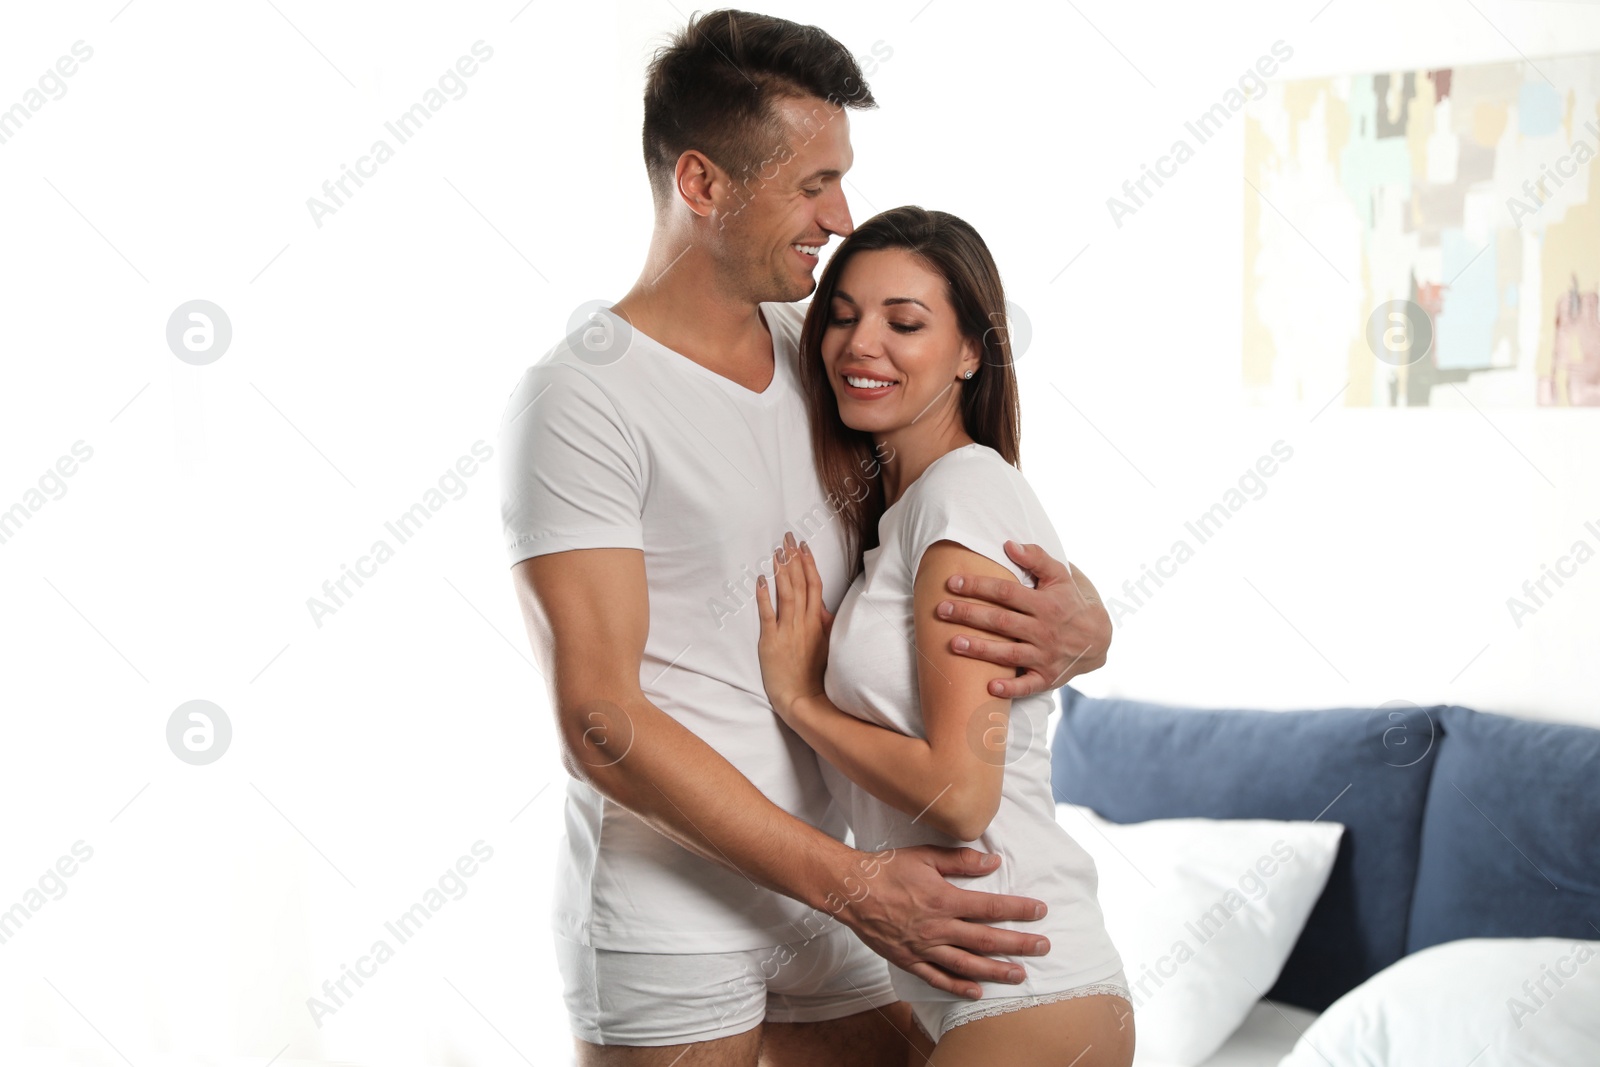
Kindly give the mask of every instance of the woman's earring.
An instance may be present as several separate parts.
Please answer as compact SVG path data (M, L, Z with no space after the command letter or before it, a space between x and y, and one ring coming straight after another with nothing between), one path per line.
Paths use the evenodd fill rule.
M974 371L970 369L963 374L963 379L970 379L973 377Z

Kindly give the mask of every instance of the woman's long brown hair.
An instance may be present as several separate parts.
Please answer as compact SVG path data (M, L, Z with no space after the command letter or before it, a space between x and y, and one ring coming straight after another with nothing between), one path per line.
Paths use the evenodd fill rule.
M980 344L982 361L973 379L960 381L959 412L965 432L977 442L991 447L1015 467L1020 464L1020 409L1008 333L1005 298L999 272L984 242L967 222L949 213L905 205L879 214L860 225L836 252L818 282L800 337L799 378L808 408L816 469L829 505L845 528L851 581L860 570L862 553L878 545L877 524L885 509L879 459L871 435L844 425L822 356L822 340L832 316L832 297L846 265L858 252L901 248L914 254L943 279L962 334Z

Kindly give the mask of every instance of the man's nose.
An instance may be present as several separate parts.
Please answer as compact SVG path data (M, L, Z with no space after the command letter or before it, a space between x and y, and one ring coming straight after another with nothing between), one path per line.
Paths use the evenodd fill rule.
M854 230L853 221L843 192L842 183L830 190L823 210L818 214L818 223L825 229L842 237L848 237Z

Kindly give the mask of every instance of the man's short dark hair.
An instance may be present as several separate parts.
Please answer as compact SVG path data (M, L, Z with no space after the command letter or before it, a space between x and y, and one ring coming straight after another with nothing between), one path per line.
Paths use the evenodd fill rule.
M858 65L848 49L822 29L771 16L732 9L722 9L693 16L685 27L655 54L647 70L644 100L643 151L657 207L669 200L678 157L689 148L701 151L737 181L747 181L782 148L783 131L772 105L779 98L815 96L839 107L871 108L877 105Z

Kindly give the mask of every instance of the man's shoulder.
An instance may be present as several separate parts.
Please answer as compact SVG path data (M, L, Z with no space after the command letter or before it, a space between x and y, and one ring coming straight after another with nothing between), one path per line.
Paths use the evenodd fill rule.
M598 373L617 366L639 347L643 336L632 329L627 322L607 309L594 309L584 316L575 315L567 324L567 333L554 342L533 366L567 366L583 372L591 379L603 376Z
M609 422L629 422L625 414L631 406L616 388L618 377L605 373L604 366L585 361L582 347L575 349L569 337L552 346L533 362L524 366L510 392L504 416L509 423L537 406L543 418L530 421L548 423L599 415Z
M605 397L613 401L641 378L642 361L638 359L639 338L623 320L609 312L597 310L569 323L570 331L545 349L533 363L526 365L517 382L517 389L538 391L547 389L594 398Z

